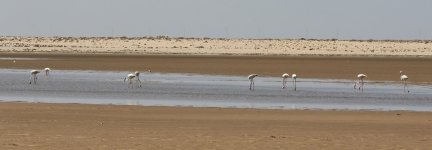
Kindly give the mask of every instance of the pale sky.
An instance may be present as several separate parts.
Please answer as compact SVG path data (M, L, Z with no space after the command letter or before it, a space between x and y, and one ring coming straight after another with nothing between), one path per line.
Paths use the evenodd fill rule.
M176 37L201 37L252 38L313 38L324 39L328 38L349 39L432 39L432 0L0 0L0 36L149 36L164 35Z

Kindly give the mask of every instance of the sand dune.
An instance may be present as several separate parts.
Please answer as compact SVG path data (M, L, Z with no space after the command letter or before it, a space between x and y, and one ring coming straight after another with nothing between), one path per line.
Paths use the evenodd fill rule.
M134 54L176 54L227 55L356 55L379 56L432 56L432 42L428 41L380 41L366 40L362 41L358 40L309 40L255 39L222 39L200 38L180 38L158 37L131 38L123 37L114 38L112 37L76 38L68 37L0 37L0 52L46 52L69 53L111 53Z

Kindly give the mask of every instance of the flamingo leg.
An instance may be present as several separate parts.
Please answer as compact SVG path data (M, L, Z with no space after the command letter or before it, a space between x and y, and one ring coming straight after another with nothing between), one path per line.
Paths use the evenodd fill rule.
M357 89L361 90L362 88L362 81L363 80L359 79L359 88Z
M33 76L31 75L30 77L29 84L33 83L32 82Z
M141 83L142 83L139 78L138 76L137 80L139 83L139 87L142 87Z
M254 90L254 80L252 80L252 90Z
M358 79L356 83L357 83L359 88L357 89L360 90L361 84L360 79Z
M361 81L362 80L358 79L358 90L361 90Z
M359 78L357 82L356 81L355 89L361 90L361 80ZM358 85L358 89L357 87Z
M408 89L407 84L405 79L405 87L408 93Z
M294 79L294 91L296 91L296 79Z
M283 78L283 83L282 81L283 84L283 88L282 86L283 89L286 88L286 80L287 79Z

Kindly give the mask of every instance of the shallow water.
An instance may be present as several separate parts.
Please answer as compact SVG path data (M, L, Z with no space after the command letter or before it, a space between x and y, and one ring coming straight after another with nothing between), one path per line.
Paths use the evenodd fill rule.
M13 69L0 69L0 100L9 101L64 103L114 104L125 105L168 106L218 107L231 108L252 108L275 109L336 109L359 110L397 110L420 111L432 111L432 85L409 85L410 93L404 93L402 84L398 82L367 82L363 92L353 89L353 81L341 80L298 79L296 92L292 87L292 82L288 82L288 89L282 89L281 78L269 77L257 77L255 81L255 91L249 91L249 82L247 77L231 76L216 76L189 74L176 74L142 73L140 78L143 82L141 88L128 88L128 84L123 82L123 79L129 72L81 71L70 71L56 70L51 72L51 76L47 79L43 73L38 74L38 84L28 84L30 77L29 70Z

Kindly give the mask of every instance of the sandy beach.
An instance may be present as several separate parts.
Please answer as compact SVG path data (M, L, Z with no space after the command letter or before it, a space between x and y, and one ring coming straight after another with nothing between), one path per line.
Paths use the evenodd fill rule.
M115 54L160 54L217 55L289 55L294 56L303 55L326 56L432 56L432 42L419 40L408 41L388 40L343 40L331 39L327 40L305 39L226 39L204 38L188 38L180 37L174 38L161 36L159 37L0 37L0 52L27 52L50 53L89 53L104 54L108 53Z
M415 112L372 112L338 111L286 110L227 109L211 108L142 107L135 106L92 105L70 104L43 104L11 103L1 102L0 107L0 149L7 149L161 149L427 149L431 147L432 133L431 134L432 120L429 113Z
M279 110L212 108L127 106L112 105L62 104L24 103L16 102L0 102L0 149L427 149L432 147L432 123L431 112L323 110ZM368 75L367 81L399 81L399 69L410 75L409 84L431 85L432 43L428 41L385 41L301 40L270 40L165 38L71 38L65 37L47 38L25 37L0 37L0 68L17 69L42 69L46 67L56 70L145 71L149 70L159 73L192 73L197 74L246 76L252 73L257 73L263 76L278 77L284 72L298 74L300 78L331 79L341 79L356 80L357 73L364 73Z

